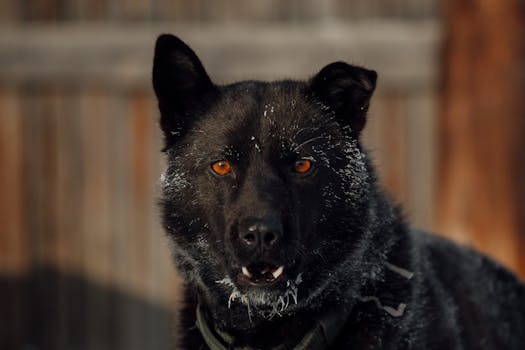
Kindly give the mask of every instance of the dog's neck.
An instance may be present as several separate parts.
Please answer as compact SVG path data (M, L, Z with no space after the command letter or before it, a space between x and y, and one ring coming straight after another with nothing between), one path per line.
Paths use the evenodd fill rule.
M348 329L342 332L342 328L349 324L356 339L381 338L367 335L373 332L382 332L381 329L372 330L365 324L368 317L362 315L380 315L384 321L381 327L385 329L403 320L406 305L409 301L411 279L413 275L411 271L400 266L396 265L397 261L392 259L393 263L385 262L384 280L378 285L367 285L353 298L341 302L343 295L325 295L323 301L315 311L308 309L308 315L302 315L300 310L287 316L276 317L269 321L253 316L255 324L244 323L245 327L239 328L240 323L233 323L232 320L240 321L237 312L246 314L245 306L241 305L220 311L214 308L212 313L207 305L200 305L194 310L197 319L196 323L201 335L206 343L212 350L239 349L329 349L331 344L337 348L340 344L333 345L340 333L348 333ZM349 294L345 298L352 298ZM388 296L384 298L383 292ZM340 306L345 305L346 309Z
M386 286L394 280L396 286L403 288L400 293L394 292L402 299L396 300L395 304L388 305L393 302L392 297L384 300L376 288L367 290L374 295L363 295L350 302L342 303L346 306L354 305L350 308L343 308L336 302L327 301L322 308L314 312L308 309L308 315L302 315L300 311L289 316L277 317L270 321L264 322L260 320L256 327L238 329L229 322L212 315L205 305L199 304L194 311L196 315L196 324L201 336L211 350L242 349L292 349L296 350L305 349L317 350L333 348L339 348L338 337L341 333L345 333L349 338L350 332L356 340L362 341L366 339L380 339L383 331L403 320L404 312L410 291L410 283L412 272L390 263L385 266L387 278L382 285L383 290L387 290ZM383 317L384 323L378 328L370 327L366 324L369 317L365 315L374 315ZM391 294L392 290L388 290L387 294ZM351 333L346 325L350 325Z
M196 324L205 342L211 350L240 349L254 349L258 348L273 349L294 349L299 350L303 349L320 350L329 348L336 338L344 324L348 315L346 311L340 308L330 308L306 317L297 316L293 317L286 317L262 324L248 331L239 331L235 329L224 330L218 327L203 305L198 304L196 310Z

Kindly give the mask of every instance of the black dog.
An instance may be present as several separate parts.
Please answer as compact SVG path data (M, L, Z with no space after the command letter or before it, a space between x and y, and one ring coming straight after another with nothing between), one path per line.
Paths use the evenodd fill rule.
M525 349L525 287L510 273L486 257L433 236L409 230L399 211L380 189L369 157L360 144L359 135L364 126L369 102L376 83L376 72L341 62L331 63L308 81L244 82L223 86L213 84L194 52L177 37L162 34L156 44L153 72L153 84L158 99L168 167L161 179L163 192L162 213L164 227L173 245L174 258L186 282L186 304L181 316L184 349Z

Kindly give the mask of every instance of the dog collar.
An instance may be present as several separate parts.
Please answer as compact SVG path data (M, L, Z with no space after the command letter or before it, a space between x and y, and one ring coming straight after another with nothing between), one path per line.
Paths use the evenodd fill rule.
M284 345L279 346L274 350L283 350L287 349L300 350L306 349L311 350L321 350L326 349L331 345L338 335L347 318L347 312L331 312L323 315L297 345L291 347ZM250 350L253 348L247 347L233 347L233 339L229 334L216 330L212 330L206 321L204 314L199 303L196 309L196 325L209 348L212 350L227 350L231 349L242 350Z

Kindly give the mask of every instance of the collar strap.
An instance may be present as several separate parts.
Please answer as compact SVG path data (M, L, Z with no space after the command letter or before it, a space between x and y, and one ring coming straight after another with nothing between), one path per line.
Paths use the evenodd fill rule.
M332 311L322 315L313 326L301 340L298 344L289 349L301 350L305 349L312 350L321 350L326 349L334 342L345 322L348 315L348 312L338 312ZM253 349L248 347L238 348L232 347L233 338L227 334L211 329L206 321L205 316L199 303L196 309L196 325L205 341L211 350L226 350L230 349L247 350ZM283 345L277 348L283 350L288 348Z

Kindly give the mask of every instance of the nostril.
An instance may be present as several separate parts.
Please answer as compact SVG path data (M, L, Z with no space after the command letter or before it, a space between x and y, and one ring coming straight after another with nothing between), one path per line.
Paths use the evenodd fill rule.
M256 237L255 233L251 232L247 232L249 233L245 233L242 238L248 244L252 244L256 243Z
M277 240L278 236L272 232L267 232L265 233L264 234L263 241L265 245L269 246L274 244Z

